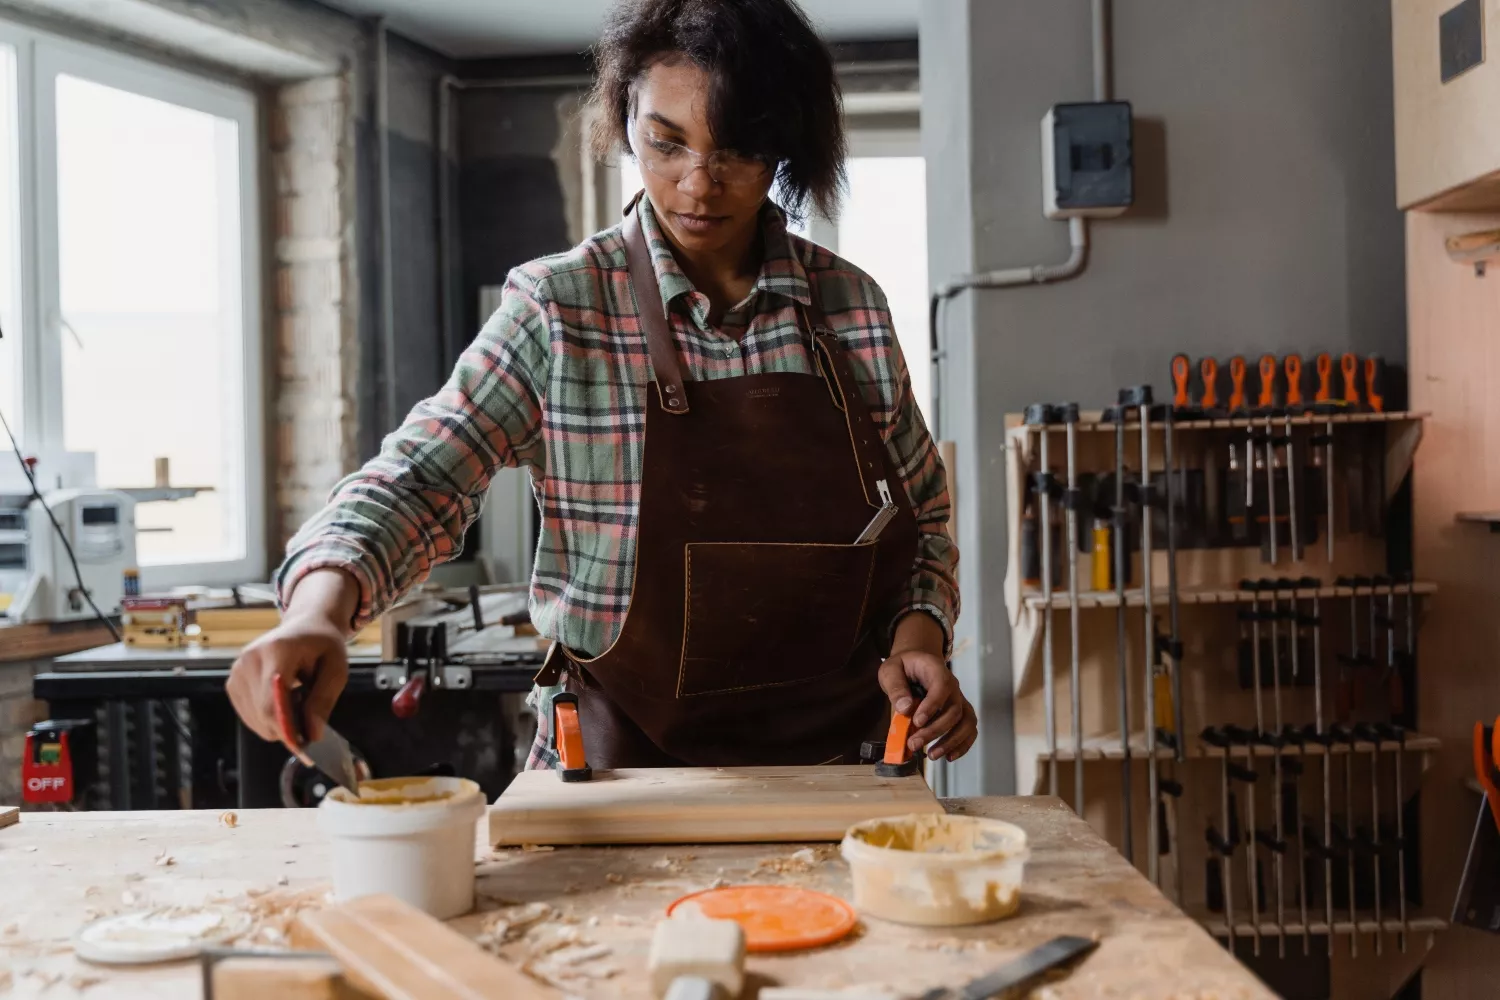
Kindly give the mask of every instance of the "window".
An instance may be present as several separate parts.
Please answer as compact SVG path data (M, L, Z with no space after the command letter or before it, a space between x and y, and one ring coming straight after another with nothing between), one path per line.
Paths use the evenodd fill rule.
M249 92L92 47L0 24L0 359L0 404L27 453L38 456L45 488L58 485L150 490L165 463L173 487L200 487L196 496L165 501L137 492L138 555L145 588L258 580L265 571L255 100Z

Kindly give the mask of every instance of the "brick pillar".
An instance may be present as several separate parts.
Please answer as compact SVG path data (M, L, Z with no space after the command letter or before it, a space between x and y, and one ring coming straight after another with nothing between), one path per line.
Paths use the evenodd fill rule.
M45 664L24 661L20 662L0 663L0 805L18 805L21 799L21 767L26 733L34 723L45 718L46 705L32 699L32 678Z
M354 238L355 197L353 121L349 80L342 74L295 84L278 90L271 116L271 159L275 181L275 415L272 538L276 556L292 533L323 505L332 486L358 464L355 383L358 369L357 278Z

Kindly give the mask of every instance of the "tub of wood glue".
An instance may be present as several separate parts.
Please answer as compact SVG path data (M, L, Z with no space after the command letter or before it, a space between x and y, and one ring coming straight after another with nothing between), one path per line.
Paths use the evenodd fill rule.
M318 807L319 825L332 842L334 895L341 900L376 894L391 894L441 920L465 914L473 908L476 825L486 812L485 794L473 780L447 777L378 779L360 782L358 797L341 787L330 792Z
M1018 909L1025 862L1029 856L1025 831L1001 821L942 814L918 814L865 821L848 829L841 845L841 853L850 866L856 907L865 914L898 923L927 926L954 926L990 922L1010 915Z

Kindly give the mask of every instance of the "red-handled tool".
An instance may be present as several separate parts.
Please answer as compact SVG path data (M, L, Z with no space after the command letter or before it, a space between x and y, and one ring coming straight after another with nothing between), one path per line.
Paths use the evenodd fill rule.
M1351 406L1359 406L1360 400L1358 381L1359 368L1357 356L1352 353L1346 353L1341 356L1340 365L1344 389L1343 398L1345 403Z
M560 777L565 782L578 782L591 780L593 774L591 766L587 763L579 713L579 701L577 695L569 692L560 692L552 698L552 724L551 743L558 756Z
M1264 354L1259 361L1260 391L1257 405L1262 408L1269 408L1274 407L1277 369L1277 362L1275 356L1271 354Z
M1229 402L1229 408L1233 411L1238 411L1244 409L1246 405L1245 387L1246 373L1246 363L1243 357L1235 356L1230 359L1230 371L1232 387L1232 392Z
M1302 385L1302 360L1299 355L1293 354L1288 356L1283 360L1283 365L1286 382L1286 397L1285 402L1288 407L1299 407L1303 406Z
M1201 405L1206 410L1213 410L1217 405L1217 390L1218 368L1216 358L1202 358L1199 363L1200 373L1203 385L1203 391Z
M1191 406L1190 385L1191 368L1189 358L1184 354L1178 354L1172 358L1170 368L1174 384L1173 406L1182 410Z
M413 673L393 697L391 706L393 714L402 719L410 719L418 713L422 697L427 687L428 675L425 671Z

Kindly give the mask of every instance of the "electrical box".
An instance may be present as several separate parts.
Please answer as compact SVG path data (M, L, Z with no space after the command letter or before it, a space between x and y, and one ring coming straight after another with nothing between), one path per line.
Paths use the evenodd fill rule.
M1044 215L1051 220L1075 217L1102 218L1117 216L1132 205L1134 192L1132 107L1127 101L1056 104L1042 120Z

